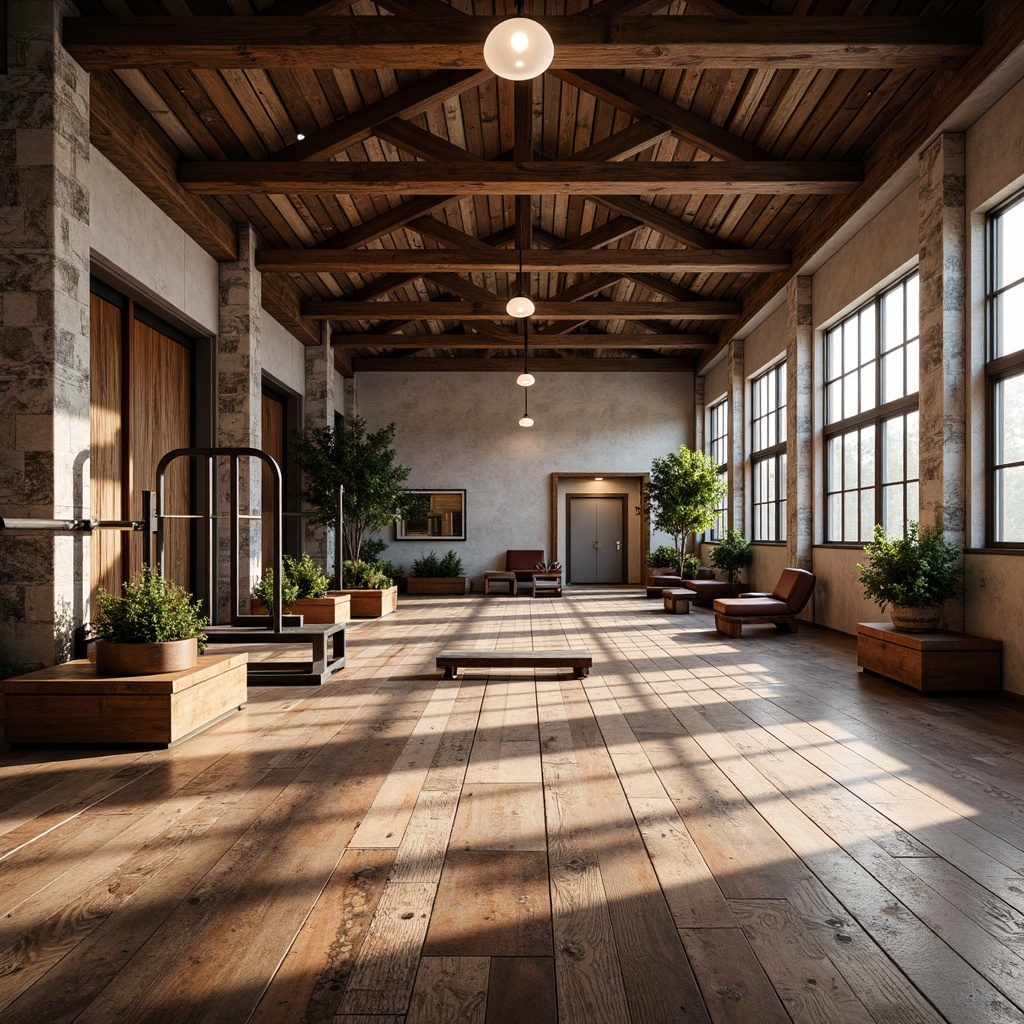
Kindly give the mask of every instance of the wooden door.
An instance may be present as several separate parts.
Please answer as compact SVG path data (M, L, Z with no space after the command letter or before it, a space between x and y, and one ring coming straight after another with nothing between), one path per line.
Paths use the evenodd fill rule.
M282 481L284 481L286 444L285 440L286 424L286 401L264 390L262 397L262 449L276 461L282 472ZM262 468L262 569L273 568L274 509L273 478L270 469L264 464ZM286 492L283 488L282 505L286 502ZM282 551L286 550L282 536Z
M116 520L126 518L123 497L122 369L124 314L122 308L92 293L90 307L90 451L89 466L91 519ZM91 606L95 607L96 590L101 587L110 593L119 593L126 567L124 534L112 531L97 531L90 537L90 560Z

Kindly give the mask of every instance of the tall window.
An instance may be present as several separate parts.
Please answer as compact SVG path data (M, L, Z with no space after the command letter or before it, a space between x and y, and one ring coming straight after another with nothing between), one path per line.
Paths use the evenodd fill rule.
M916 272L875 297L825 334L826 388L825 402L826 488L826 540L833 542L864 542L870 540L875 523L881 523L889 535L902 535L908 521L918 519L919 278Z
M728 483L729 460L728 419L728 399L723 399L710 407L708 411L709 421L708 439L709 455L719 467L719 472ZM728 520L728 497L726 492L720 500L720 504L716 511L716 518L710 534L710 540L720 540L726 535Z
M758 541L785 541L786 534L786 363L779 363L752 381L751 455L753 490L753 540Z
M1024 543L1024 196L1022 192L989 217L987 310L988 320L989 456L991 491L989 505L989 543L1020 546Z

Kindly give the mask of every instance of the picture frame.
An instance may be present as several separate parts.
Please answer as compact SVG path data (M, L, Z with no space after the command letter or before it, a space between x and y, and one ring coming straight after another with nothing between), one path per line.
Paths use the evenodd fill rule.
M430 503L430 511L425 517L412 520L399 520L396 524L396 540L422 541L426 540L449 541L463 541L467 540L466 525L466 490L446 488L409 488L410 493L428 496Z

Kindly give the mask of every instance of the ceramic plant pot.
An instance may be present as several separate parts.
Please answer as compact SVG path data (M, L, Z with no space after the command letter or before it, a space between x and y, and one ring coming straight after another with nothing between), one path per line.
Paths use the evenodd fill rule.
M927 632L937 629L941 621L942 605L930 605L921 607L895 604L891 604L890 613L893 624L897 629L907 632Z

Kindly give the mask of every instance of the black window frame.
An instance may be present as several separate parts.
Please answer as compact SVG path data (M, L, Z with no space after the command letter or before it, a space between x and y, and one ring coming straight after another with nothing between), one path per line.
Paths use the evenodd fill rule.
M727 395L708 406L708 455L717 464L719 474L724 477L727 485L729 470L729 400ZM728 490L726 490L717 508L715 521L708 533L708 540L717 541L724 538L728 529Z
M907 334L907 286L916 278L919 296L919 272L916 268L892 284L878 290L854 310L824 332L823 349L825 391L824 424L822 432L824 463L824 544L831 546L861 547L871 539L874 525L881 522L891 536L897 533L887 521L886 506L887 488L901 487L903 514L902 533L909 522L919 519L920 497L920 466L916 476L909 476L907 418L916 415L919 441L920 370L919 366L920 322L918 315L918 332L912 336ZM855 319L859 321L869 310L872 314L873 332L873 357L869 360L864 360L862 344L858 333L857 392L857 412L829 423L829 386L836 383L845 406L845 381L854 371L841 368L836 376L830 374L829 345L836 332ZM911 362L908 357L912 345L918 353L917 390L882 403L885 387L885 357L900 350L902 354L901 372L905 391ZM857 487L833 487L831 443L837 439L844 449L839 462L843 466L847 438L857 434L857 458L862 476ZM903 289L903 341L887 350L883 350L883 312L886 298ZM900 480L886 481L885 434L888 424L898 419L903 423L903 474ZM846 494L857 493L858 539L848 539L846 527L847 503ZM875 405L860 412L864 373L870 369ZM833 536L830 498L839 494L839 536ZM864 482L865 456L862 445L866 441L870 443L872 464L869 483ZM918 496L918 515L908 514L906 497L911 486ZM872 523L864 524L864 492L871 490Z
M777 362L751 380L751 532L752 542L763 544L785 544L787 540L787 524L786 519L788 498L786 484L787 446L787 396L786 387L787 367L784 359ZM761 469L767 470L769 466L774 468L776 490L774 496L764 497L761 490ZM758 448L761 423L769 426L774 419L775 442ZM768 380L773 402L768 409L760 410L758 397L761 383ZM761 536L762 509L767 509L771 536Z

